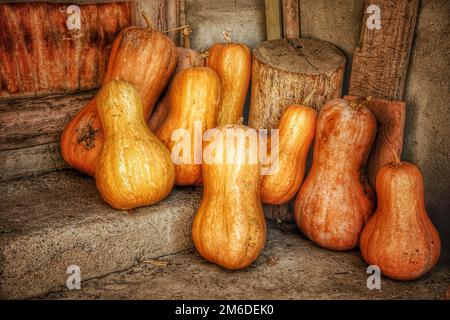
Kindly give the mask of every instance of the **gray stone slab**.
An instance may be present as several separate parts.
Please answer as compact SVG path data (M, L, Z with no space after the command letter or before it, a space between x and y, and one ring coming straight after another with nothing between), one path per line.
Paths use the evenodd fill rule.
M201 197L201 189L174 189L170 196L156 205L125 212L112 209L101 198L92 179L70 170L64 170L30 178L16 180L0 183L0 296L7 298L23 298L41 295L60 289L65 286L68 277L67 266L76 265L80 267L83 280L103 276L110 273L128 269L142 259L158 257L175 253L191 246L190 227Z
M302 236L293 225L277 225L269 222L267 243L261 255L253 265L241 271L227 271L202 259L194 249L159 259L169 264L165 267L148 263L142 263L124 272L111 274L101 279L95 279L82 283L81 290L68 290L48 295L47 299L442 299L449 289L450 281L450 267L437 267L419 280L408 282L400 282L381 277L381 290L368 290L367 279L370 275L366 273L367 266L361 258L358 251L348 252L334 252L319 247Z

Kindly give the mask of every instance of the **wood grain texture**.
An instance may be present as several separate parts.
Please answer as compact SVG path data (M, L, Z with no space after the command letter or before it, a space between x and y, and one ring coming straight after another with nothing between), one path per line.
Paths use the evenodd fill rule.
M180 25L180 1L178 0L167 0L167 20L168 30L172 30L179 27ZM179 44L180 40L180 35L181 31L176 30L178 31L174 31L168 32L168 36L173 40L175 44Z
M266 25L267 40L282 39L282 21L281 4L280 0L265 0Z
M411 47L416 23L419 5L419 0L365 0L365 10L372 4L379 5L381 12L381 29L369 29L366 22L371 14L367 12L363 17L362 28L359 45L354 52L351 77L350 82L349 95L358 96L371 96L377 98L392 100L402 100Z
M105 72L110 49L115 36L122 29L131 24L131 3L122 3L87 5L80 5L81 11L81 30L67 30L66 21L69 16L66 11L68 4L34 3L24 4L0 4L0 97L27 96L92 89L98 87L103 79Z
M324 103L330 99L340 97L342 90L343 74L346 60L343 54L336 48L330 44L322 41L309 39L283 39L263 42L255 48L253 55L251 103L249 117L249 126L256 128L276 128L282 113L286 107L295 104L302 104L311 92L315 91L312 97L308 105L319 110Z
M142 27L146 27L146 22L142 15L142 11L146 12L151 20L153 29L160 31L164 31L168 29L167 20L167 0L134 0L133 21L133 25L141 26Z
M397 158L401 159L403 144L406 110L406 103L401 101L392 101L381 99L372 99L371 101L364 103L374 115L377 121L377 136L367 162L366 175L371 186L375 188L376 177L380 168L386 164L393 162L395 160L393 152L397 153ZM346 96L345 100L352 100L356 98L352 96Z
M341 97L343 79L346 59L342 53L332 45L322 41L307 39L283 39L263 42L255 48L253 56L251 100L249 116L249 126L256 128L263 128L268 129L277 128L281 115L286 108L294 104L303 104L312 91L315 91L307 105L319 110L325 102L333 98ZM292 203L279 206L265 206L264 210L267 218L272 220L293 221Z
M39 98L11 99L0 101L0 150L6 150L29 147L59 141L61 133L65 126L76 113L95 95L93 91L62 95L53 95Z
M300 13L299 0L282 0L282 8L283 24L284 38L300 38L301 32Z

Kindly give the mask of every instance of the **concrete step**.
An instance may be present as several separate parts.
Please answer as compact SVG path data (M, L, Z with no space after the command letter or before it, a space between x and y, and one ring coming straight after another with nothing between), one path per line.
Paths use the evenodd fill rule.
M240 271L227 271L202 259L193 249L158 259L168 265L151 261L139 264L125 271L108 275L104 277L83 282L80 290L67 290L47 295L46 299L442 299L449 289L450 281L450 267L437 267L420 279L412 282L400 282L381 277L381 290L368 290L367 279L370 275L366 273L366 266L358 252L335 252L320 248L303 237L293 225L269 223L267 244L263 252L256 262L248 268Z
M22 298L39 296L65 287L68 275L67 268L71 265L79 266L84 280L101 277L110 273L128 269L141 260L169 255L191 247L190 227L201 197L201 189L184 188L174 190L170 196L156 205L125 212L114 210L103 201L96 189L94 180L71 170L66 170L46 174L30 178L13 180L0 183L0 298Z

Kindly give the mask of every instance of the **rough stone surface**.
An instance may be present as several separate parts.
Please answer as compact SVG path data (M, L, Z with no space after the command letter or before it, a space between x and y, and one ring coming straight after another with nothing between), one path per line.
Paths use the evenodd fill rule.
M422 278L412 282L398 282L381 277L381 290L368 290L366 266L357 252L334 252L320 248L300 235L294 225L280 225L270 224L267 244L262 254L254 264L248 268L240 271L227 271L202 259L194 249L159 259L169 263L165 267L146 263L142 263L126 271L82 283L81 290L68 290L48 295L46 299L439 299L443 298L450 285L450 267L438 267Z
M404 148L404 159L417 165L421 170L424 177L427 211L438 230L441 237L442 245L441 264L450 265L450 142L450 79L449 75L450 69L450 1L444 0L426 0L421 2L415 38L411 55L410 67L406 85L405 98L407 105L407 112Z
M76 265L80 267L84 280L131 268L140 259L159 257L178 252L191 246L190 227L201 196L201 189L175 189L169 197L156 205L137 209L127 212L114 210L103 201L96 189L94 180L72 171L59 171L31 178L8 181L0 184L0 297L13 298L21 298L41 295L64 286L68 277L67 266Z
M217 1L203 0L186 0L186 23L193 27L193 33L191 37L192 46L198 50L208 50L215 42L224 42L224 38L222 32L225 30L230 32L233 41L238 42L242 42L251 47L262 41L266 40L264 0L248 0L244 1L226 0Z

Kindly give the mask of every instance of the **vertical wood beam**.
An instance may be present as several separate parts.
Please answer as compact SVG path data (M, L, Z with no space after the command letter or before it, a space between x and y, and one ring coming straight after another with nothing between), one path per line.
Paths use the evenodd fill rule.
M281 0L265 0L266 24L267 40L273 40L282 38L282 27L281 4Z
M284 38L290 39L293 38L300 38L301 34L300 13L299 0L282 0L282 8L283 24Z

